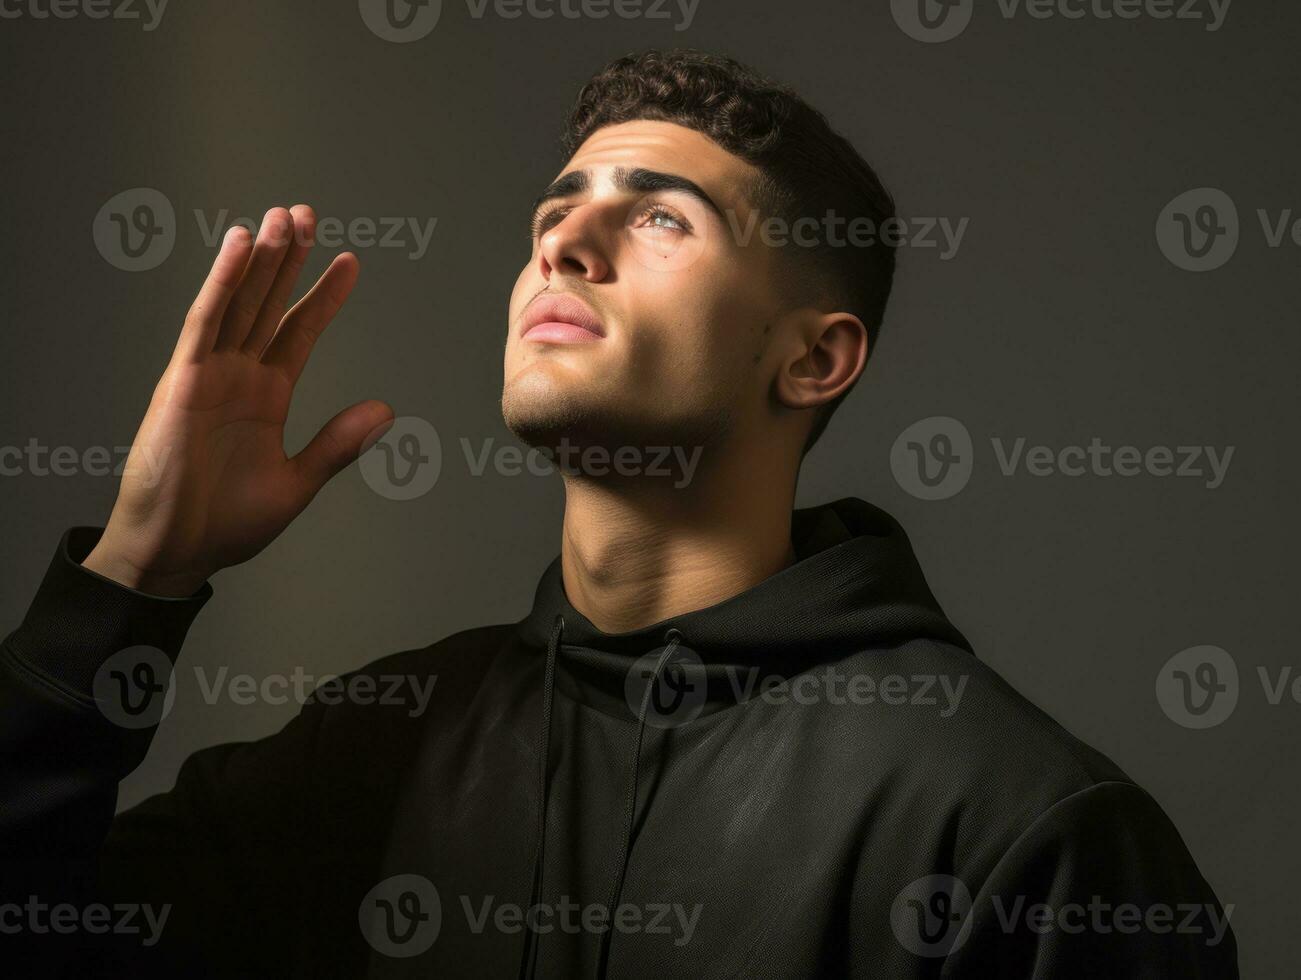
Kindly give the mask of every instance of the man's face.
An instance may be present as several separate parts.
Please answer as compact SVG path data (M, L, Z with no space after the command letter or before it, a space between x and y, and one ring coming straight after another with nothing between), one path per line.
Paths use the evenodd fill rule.
M773 255L756 233L743 245L754 207L746 195L759 171L694 130L660 121L633 121L599 129L583 144L542 198L534 217L532 252L512 291L504 366L503 415L509 428L531 445L557 446L563 438L580 445L693 447L717 444L742 420L764 412L769 403L769 368L763 359L779 308L772 272Z

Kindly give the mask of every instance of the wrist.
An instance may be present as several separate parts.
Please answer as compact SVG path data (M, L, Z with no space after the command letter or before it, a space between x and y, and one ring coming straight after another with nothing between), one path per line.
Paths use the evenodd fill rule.
M145 594L167 598L186 598L195 594L206 581L206 577L195 572L161 573L137 566L101 539L81 563L83 568L125 587Z

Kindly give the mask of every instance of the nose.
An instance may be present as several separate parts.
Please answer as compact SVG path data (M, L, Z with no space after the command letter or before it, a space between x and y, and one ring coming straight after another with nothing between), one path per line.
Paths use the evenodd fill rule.
M600 209L588 204L575 207L541 237L538 258L540 274L549 282L554 274L579 277L591 283L602 282L611 272L602 230Z

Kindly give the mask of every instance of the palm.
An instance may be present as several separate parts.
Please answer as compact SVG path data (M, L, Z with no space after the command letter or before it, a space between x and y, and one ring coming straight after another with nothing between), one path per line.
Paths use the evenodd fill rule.
M305 503L283 448L283 428L293 388L277 370L234 350L215 353L202 366L184 365L171 377L165 376L156 396L164 399L156 420L150 414L151 431L137 438L145 467L130 476L138 493L154 507L171 506L176 513L172 525L173 549L188 552L198 548L220 568L247 560L285 527ZM144 447L153 448L153 467L143 453ZM161 477L154 488L149 486L157 472ZM165 461L161 455L173 446Z
M329 477L357 456L366 435L392 417L384 403L365 402L336 415L298 457L285 456L283 430L293 390L317 336L341 306L356 278L355 258L340 255L301 302L285 315L284 309L308 248L312 215L305 210L286 219L299 221L298 235L278 235L272 211L256 246L235 235L228 237L187 320L172 361L160 381L134 443L105 539L129 567L147 570L153 579L202 580L214 571L247 560L260 551L296 517Z

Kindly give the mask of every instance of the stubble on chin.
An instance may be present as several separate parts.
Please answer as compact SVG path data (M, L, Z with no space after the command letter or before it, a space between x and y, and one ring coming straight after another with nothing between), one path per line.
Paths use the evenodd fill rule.
M572 441L576 431L586 428L588 412L578 405L573 398L536 378L527 378L521 381L508 382L503 389L501 404L503 420L509 430L526 445L537 448L553 448L566 438Z
M601 403L595 397L585 400L533 380L504 386L502 401L503 420L511 432L524 444L562 459L574 459L574 454L595 448L604 449L611 460L620 449L631 449L633 459L645 462L655 460L662 469L665 460L698 459L720 450L731 429L731 413L719 407L693 417L655 415L649 418L635 412L632 406Z

